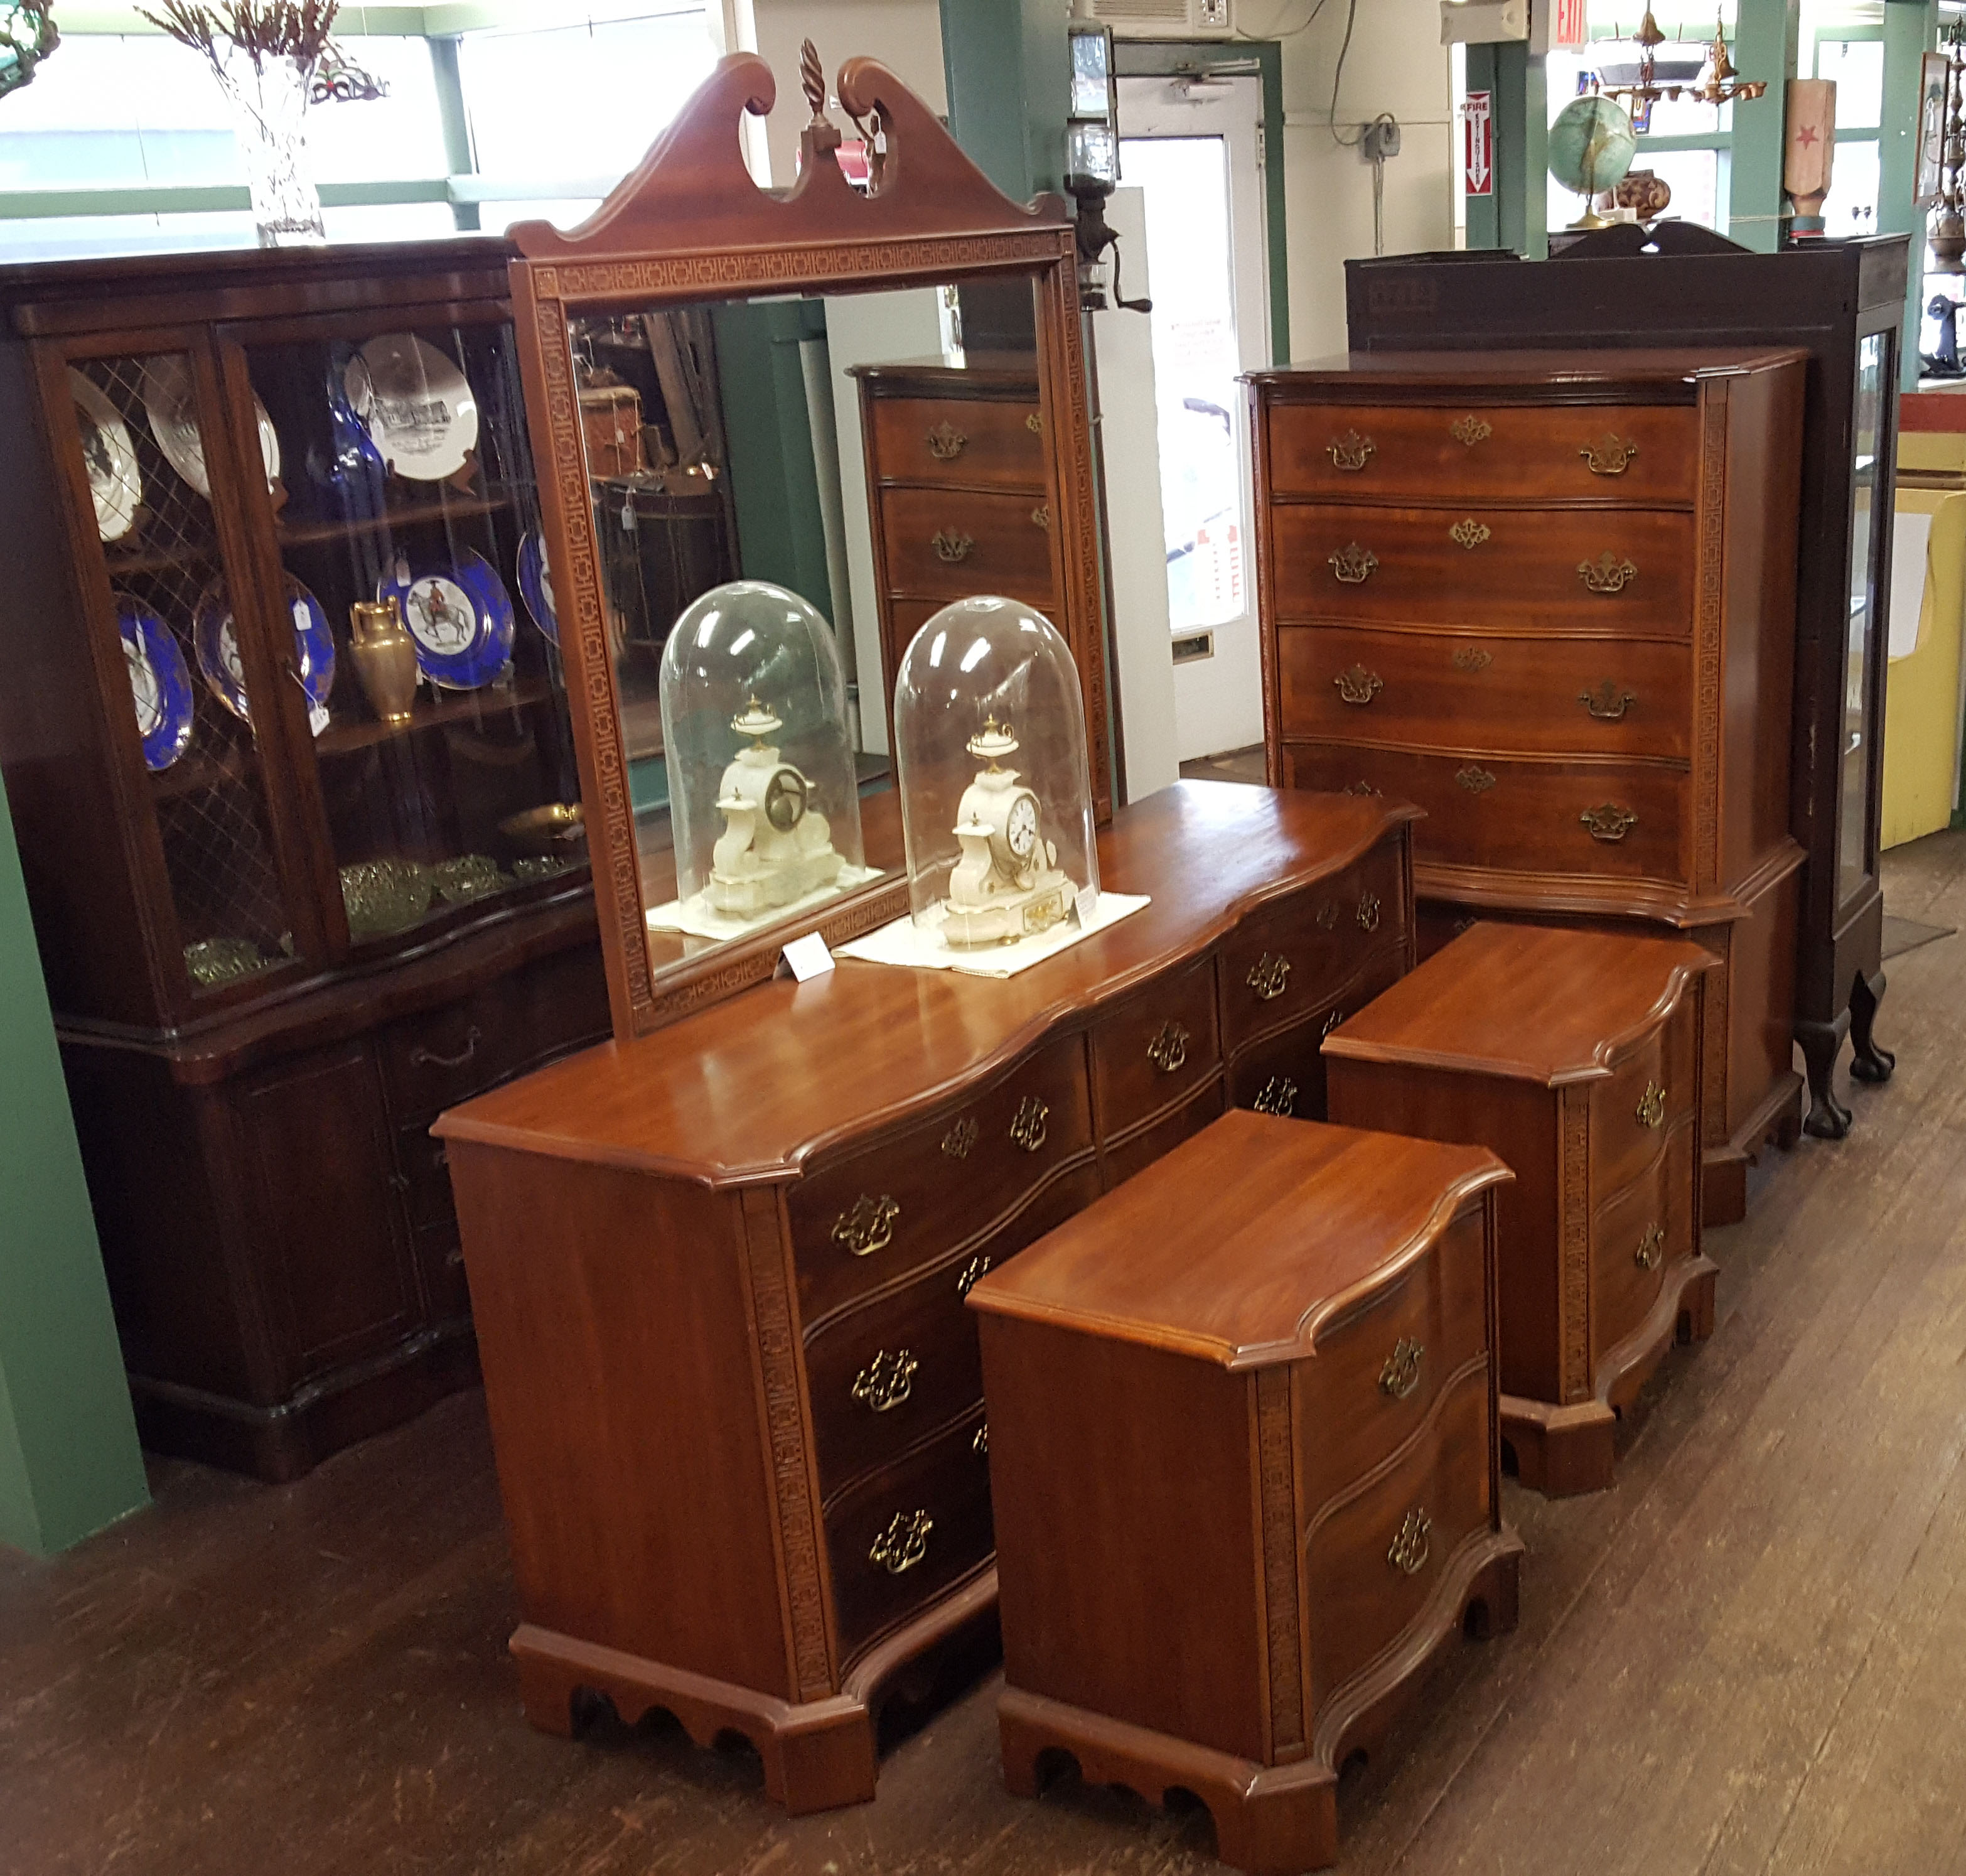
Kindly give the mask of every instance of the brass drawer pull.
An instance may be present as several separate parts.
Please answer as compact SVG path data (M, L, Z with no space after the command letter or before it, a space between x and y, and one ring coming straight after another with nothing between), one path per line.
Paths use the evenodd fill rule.
M1048 504L1040 504L1031 511L1030 518L1033 524L1041 529L1048 530L1051 524L1051 516Z
M1376 930L1381 921L1381 904L1378 897L1369 891L1362 894L1356 911L1356 922L1362 930L1368 933Z
M1577 571L1584 585L1591 592L1607 595L1620 593L1637 575L1638 570L1633 562L1607 550L1595 562L1587 560L1579 562Z
M1355 541L1329 555L1329 562L1337 579L1344 584L1362 584L1380 565L1374 554Z
M945 1156L959 1161L965 1160L976 1143L980 1131L978 1124L973 1117L964 1117L952 1124L940 1142L940 1150Z
M904 1347L892 1355L885 1349L878 1350L867 1367L859 1372L851 1386L852 1398L877 1413L887 1412L905 1402L910 1394L912 1380L920 1365L910 1351Z
M1449 425L1449 434L1469 449L1492 435L1492 425L1469 413Z
M1455 524L1449 530L1450 539L1465 549L1471 551L1491 538L1491 530L1470 516Z
M939 559L946 563L952 564L959 563L966 559L975 544L972 537L956 530L938 530L931 537L930 543Z
M1642 1234L1634 1254L1634 1260L1639 1268L1649 1272L1658 1268L1662 1261L1666 1234L1662 1226L1653 1222Z
M992 1260L988 1254L978 1254L970 1259L956 1281L959 1298L965 1299L975 1283L990 1270Z
M1484 670L1492 662L1492 655L1485 650L1465 646L1455 650L1450 661L1456 669L1473 673Z
M972 1450L976 1455L987 1459L989 1449L988 1428L986 1422L978 1429L972 1439Z
M1328 901L1321 904L1316 915L1316 923L1321 930L1328 933L1335 930L1339 915L1339 907L1336 901Z
M1147 1056L1161 1072L1171 1073L1178 1071L1185 1063L1188 1043L1191 1040L1190 1032L1178 1023L1171 1020L1165 1022L1148 1046Z
M1621 475L1639 453L1637 443L1622 440L1614 434L1608 433L1594 445L1583 446L1578 453L1584 458L1589 472L1595 475L1613 476Z
M1382 681L1377 673L1368 671L1361 665L1355 665L1333 679L1343 702L1349 705L1361 706L1370 704L1376 694L1384 688Z
M1614 721L1623 719L1629 708L1638 701L1634 693L1620 686L1614 680L1607 678L1594 689L1579 693L1578 701L1594 720Z
M1270 1077L1250 1103L1253 1110L1268 1115L1288 1117L1294 1115L1295 1099L1299 1091L1297 1082L1285 1075Z
M894 1226L901 1210L897 1202L885 1194L877 1199L862 1194L849 1212L841 1214L830 1232L833 1241L856 1256L866 1256L886 1249L892 1242Z
M1334 1007L1327 1015L1321 1028L1320 1038L1329 1036L1345 1020L1346 1013L1342 1007Z
M1043 436L1043 421L1040 413L1033 411L1027 414L1025 421L1025 427L1033 434Z
M1425 1345L1411 1338L1400 1337L1383 1366L1377 1383L1381 1391L1393 1400L1401 1401L1409 1398L1420 1385Z
M1283 994L1287 989L1291 968L1288 957L1265 952L1251 969L1246 980L1259 1001L1270 1001Z
M1387 1552L1389 1565L1409 1577L1416 1574L1427 1563L1432 1520L1423 1507L1415 1507L1406 1514Z
M1605 804L1582 813L1579 820L1587 828L1594 840L1607 843L1620 843L1638 823L1636 814L1614 804Z
M1455 779L1462 788L1472 794L1479 795L1493 788L1497 784L1495 775L1472 763L1464 766L1456 772Z
M412 1066L433 1067L449 1070L460 1069L470 1062L482 1037L479 1029L474 1026L467 1030L461 1050L455 1056L446 1056L420 1046L411 1050L408 1059Z
M1036 1152L1046 1143L1049 1110L1047 1104L1036 1096L1027 1095L1021 1101L1010 1127L1010 1138L1017 1146L1027 1152Z
M1665 1110L1665 1090L1658 1083L1649 1079L1636 1110L1636 1117L1642 1126L1655 1130L1662 1124Z
M936 461L952 461L962 455L968 439L946 419L927 433L926 440L931 455Z
M1343 472L1362 472L1375 452L1375 446L1370 438L1362 435L1353 428L1341 437L1334 437L1327 446L1335 468Z
M928 1539L933 1529L933 1520L924 1509L909 1513L896 1513L885 1530L876 1538L869 1552L870 1563L896 1576L920 1563L926 1554Z
M1339 791L1344 795L1362 798L1381 796L1382 791L1363 778L1355 783L1346 785Z

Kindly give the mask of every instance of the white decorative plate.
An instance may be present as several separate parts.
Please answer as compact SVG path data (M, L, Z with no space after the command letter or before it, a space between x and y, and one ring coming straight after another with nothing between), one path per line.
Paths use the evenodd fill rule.
M211 491L201 432L198 423L194 382L187 359L180 353L153 359L145 367L141 387L142 401L153 434L167 461L198 494L209 499ZM254 405L259 442L269 488L280 473L280 452L277 434L264 407L255 394Z
M344 373L344 387L352 408L366 425L391 472L414 480L434 482L446 479L464 466L479 438L479 415L474 394L458 365L429 343L410 334L390 334L370 340L350 362Z
M70 366L69 377L100 538L105 542L119 540L131 531L143 498L142 484L133 443L126 425L104 391L79 370Z

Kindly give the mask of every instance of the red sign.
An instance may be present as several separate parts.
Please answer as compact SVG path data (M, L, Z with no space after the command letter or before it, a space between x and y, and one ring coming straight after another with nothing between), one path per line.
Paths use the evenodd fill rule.
M1554 47L1574 49L1584 47L1587 42L1587 0L1555 0L1550 44Z
M1488 196L1493 193L1494 144L1492 93L1487 90L1468 92L1464 107L1465 131L1464 191L1468 196Z

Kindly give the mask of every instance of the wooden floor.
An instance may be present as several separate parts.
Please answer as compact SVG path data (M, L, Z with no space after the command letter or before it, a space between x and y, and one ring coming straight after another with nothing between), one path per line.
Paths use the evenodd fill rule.
M1858 1130L1839 1146L1810 1142L1758 1176L1748 1223L1707 1239L1722 1271L1716 1333L1701 1350L1676 1351L1623 1431L1620 1479L1610 1494L1552 1505L1510 1486L1507 1509L1528 1542L1520 1631L1457 1649L1429 1686L1426 1709L1343 1794L1347 1871L1654 1876L1761 1871L1941 1876L1966 1866L1966 937L1948 936L1896 959L1879 1032L1900 1062L1889 1088L1852 1091ZM527 1730L503 1646L514 1614L482 1404L469 1395L279 1490L176 1465L153 1468L156 1507L50 1564L0 1555L0 1871L475 1876L1009 1872L1146 1876L1212 1868L1205 1817L1164 1817L1115 1794L1066 1786L1034 1804L1010 1800L998 1781L991 1678L978 1684L888 1753L875 1804L788 1821L764 1802L754 1760L696 1752L672 1729L571 1745ZM1893 911L1934 924L1966 926L1966 836L1939 835L1887 858Z

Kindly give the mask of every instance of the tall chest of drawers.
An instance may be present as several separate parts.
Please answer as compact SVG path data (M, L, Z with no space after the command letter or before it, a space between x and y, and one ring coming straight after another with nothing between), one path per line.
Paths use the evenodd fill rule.
M847 962L811 983L769 982L638 1042L596 1049L443 1117L524 1620L513 1640L529 1716L564 1733L580 1688L608 1694L626 1720L665 1707L702 1743L734 1729L758 1745L770 1794L799 1811L872 1796L874 1713L898 1676L933 1646L994 1620L994 1542L978 1346L964 1297L975 1280L1236 1105L1322 1117L1321 1038L1411 966L1410 807L1187 782L1121 811L1101 840L1101 874L1109 890L1151 894L1148 907L1007 982Z
M1480 917L1655 921L1689 931L1723 960L1713 993L1703 1119L1707 1221L1729 1222L1745 1211L1746 1163L1768 1136L1790 1137L1800 1116L1790 1034L1800 847L1789 835L1789 758L1803 358L1800 353L1369 354L1253 377L1266 739L1273 783L1414 801L1427 811L1414 840L1423 953Z
M961 368L914 363L852 367L859 388L882 654L890 683L908 643L930 614L954 600L983 591L1023 601L1056 620L1061 616L1062 578L1052 525L1036 374L1033 366L978 364Z

